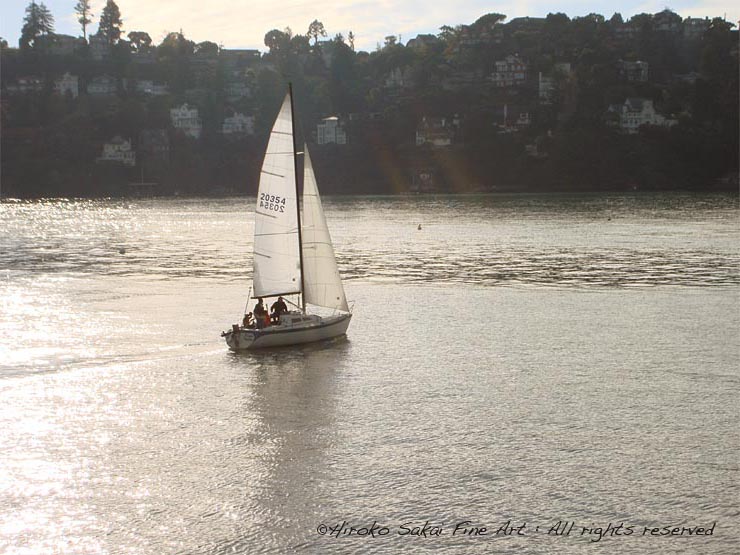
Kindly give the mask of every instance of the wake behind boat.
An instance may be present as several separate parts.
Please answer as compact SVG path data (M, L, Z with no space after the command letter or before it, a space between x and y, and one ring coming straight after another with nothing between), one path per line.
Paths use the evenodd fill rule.
M301 215L297 178L299 165L296 144L292 90L290 86L271 132L261 172L255 215L253 297L259 301L253 312L245 314L242 324L234 324L231 330L222 333L229 348L233 351L300 344L336 337L346 333L351 317L337 265L308 150L304 144L303 210ZM281 297L300 294L301 302L289 311ZM324 315L306 312L307 305L328 309L332 314ZM278 297L270 315L260 300Z

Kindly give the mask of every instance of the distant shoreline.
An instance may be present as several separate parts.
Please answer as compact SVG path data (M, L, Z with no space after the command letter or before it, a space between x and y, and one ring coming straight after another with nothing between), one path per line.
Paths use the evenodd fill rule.
M508 190L456 192L417 192L381 193L335 193L324 195L324 198L378 198L423 197L427 198L440 197L510 196L589 196L593 197L604 196L642 196L661 195L732 196L740 198L740 189L735 186L699 190L686 188L662 189L638 189L634 190L622 189L589 190L525 191L512 189ZM196 194L143 195L76 196L22 197L10 197L0 196L0 202L8 204L21 202L44 201L68 201L141 200L174 200L227 199L231 198L256 199L256 193L226 193L210 194L198 193Z

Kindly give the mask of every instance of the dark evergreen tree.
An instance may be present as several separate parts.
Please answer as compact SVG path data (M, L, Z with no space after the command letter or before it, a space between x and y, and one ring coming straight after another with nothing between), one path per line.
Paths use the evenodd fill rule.
M46 37L53 34L54 19L52 15L43 3L38 4L33 0L26 9L26 13L19 43L21 49L26 49L37 46L39 37Z
M122 22L120 11L114 0L108 0L101 14L99 24L98 34L104 37L111 47L120 40Z

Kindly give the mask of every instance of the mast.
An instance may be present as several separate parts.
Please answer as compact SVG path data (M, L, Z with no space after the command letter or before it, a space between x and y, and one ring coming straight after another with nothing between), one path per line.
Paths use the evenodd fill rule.
M291 121L294 165L296 196L296 204L298 235L299 253L301 284L301 300L302 312L305 313L306 309L304 279L303 256L301 221L300 206L300 199L298 181L298 164L297 149L295 131L295 114L293 98L292 83L288 83L291 108Z

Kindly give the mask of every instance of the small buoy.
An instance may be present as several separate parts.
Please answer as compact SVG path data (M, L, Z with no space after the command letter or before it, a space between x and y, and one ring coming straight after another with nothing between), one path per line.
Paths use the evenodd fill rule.
M120 253L118 254L122 254L122 255L126 253L126 250L124 248L120 248L118 252Z
M421 224L418 224L417 230L421 230L422 228Z

